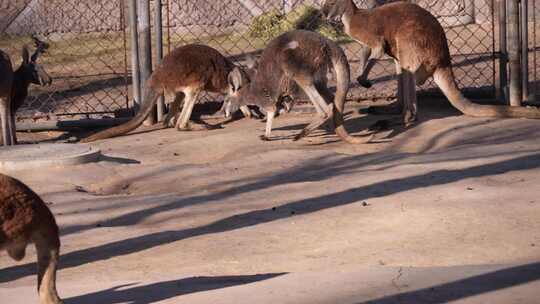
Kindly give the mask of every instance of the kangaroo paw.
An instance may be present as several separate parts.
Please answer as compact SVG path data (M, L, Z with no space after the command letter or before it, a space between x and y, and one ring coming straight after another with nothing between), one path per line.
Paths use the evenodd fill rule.
M203 131L219 129L223 128L223 126L219 124L215 125L203 124L192 123L188 123L185 127L180 127L179 126L178 131Z

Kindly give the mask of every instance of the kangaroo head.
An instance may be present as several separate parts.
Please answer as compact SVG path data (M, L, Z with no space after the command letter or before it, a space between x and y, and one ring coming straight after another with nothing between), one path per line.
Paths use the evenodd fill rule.
M224 102L225 116L230 117L233 113L239 109L239 107L246 104L245 102L247 95L249 95L251 81L248 75L249 73L236 66L228 75L227 79L228 81L228 93L226 97Z
M36 48L35 52L30 56L29 51L27 46L24 46L22 50L22 61L21 65L19 69L22 73L24 79L31 83L41 85L43 86L52 84L52 79L41 65L37 63L37 59L41 54L45 53L49 45L46 43L33 36L33 38Z
M347 0L326 0L323 4L322 9L321 7L321 12L323 16L326 20L337 22L341 21L342 16L344 15L347 9Z

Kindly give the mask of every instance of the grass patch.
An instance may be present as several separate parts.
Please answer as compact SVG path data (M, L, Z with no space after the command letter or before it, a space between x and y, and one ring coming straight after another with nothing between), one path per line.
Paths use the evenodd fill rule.
M70 65L91 64L99 60L99 58L119 57L114 59L123 65L123 54L124 50L122 33L108 33L106 34L70 34L57 39L45 39L49 46L47 53L39 58L40 63L46 65L55 66ZM16 67L21 61L21 51L23 46L28 45L31 55L35 49L33 42L29 35L19 36L11 36L4 34L0 36L0 48L10 54L12 62Z
M340 42L350 42L352 41L346 34L327 23L322 20L319 10L313 6L307 5L299 5L289 13L284 14L275 9L254 18L248 29L248 33L250 37L261 39L266 42L288 31L299 29L314 31L330 39Z

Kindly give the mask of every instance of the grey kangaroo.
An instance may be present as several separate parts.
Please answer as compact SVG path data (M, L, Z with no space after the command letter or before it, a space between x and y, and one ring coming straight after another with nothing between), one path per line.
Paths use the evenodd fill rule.
M81 142L90 142L117 136L127 133L141 125L146 118L151 112L159 96L166 94L175 96L164 122L168 125L176 116L183 102L182 110L176 122L176 129L181 130L194 129L188 123L195 104L199 95L202 91L225 93L229 91L227 77L236 66L216 50L206 45L190 44L175 49L165 57L146 82L144 90L144 95L141 108L134 118L123 124L94 134L81 140ZM250 113L246 106L241 108L243 114L249 117Z
M56 274L59 257L60 245L59 230L53 215L41 198L22 182L6 175L0 174L0 250L6 250L9 256L18 261L23 260L28 243L34 243L37 252L38 278L38 286L39 300L41 304L62 304L56 289Z
M453 106L466 115L477 117L520 117L536 119L540 119L540 110L535 108L515 107L492 105L483 105L475 104L463 96L456 84L451 64L451 58L444 30L436 18L430 13L418 5L406 2L399 2L391 3L369 10L359 9L352 0L326 0L322 9L322 14L328 19L342 22L346 33L361 44L367 47L360 60L367 69L363 71L359 80L365 84L367 80L367 73L374 59L378 59L386 53L395 59L397 72L402 74L403 88L397 91L403 91L403 120L406 125L413 123L417 117L417 100L415 88L416 84L421 85L431 76Z
M306 94L316 109L319 117L303 129L294 139L297 140L307 135L333 117L336 134L343 140L349 143L367 143L371 138L362 138L349 135L343 124L343 109L350 82L349 65L343 50L333 42L317 33L307 31L297 30L280 35L269 43L263 52L255 69L249 73L244 73L237 68L229 75L230 91L226 101L229 112L240 106L251 104L259 106L267 112L266 132L260 139L266 140L270 138L273 119L284 98L289 97L300 87ZM332 69L336 72L337 88L335 96L327 87L327 72Z
M52 84L52 79L37 61L38 57L48 49L49 45L36 37L32 37L34 41L36 48L35 52L30 57L28 49L25 45L22 51L22 63L14 72L8 55L0 50L0 75L2 75L0 79L0 118L2 121L2 139L5 146L17 144L16 134L15 117L16 111L20 108L28 95L29 84L48 85Z

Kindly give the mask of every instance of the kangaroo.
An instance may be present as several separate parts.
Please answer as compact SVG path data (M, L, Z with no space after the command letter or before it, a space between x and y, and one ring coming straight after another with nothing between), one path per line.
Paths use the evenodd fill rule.
M150 113L159 96L166 94L175 96L169 107L169 111L163 123L167 125L177 116L180 106L183 104L182 110L175 124L178 130L189 130L194 128L188 123L195 104L200 93L204 91L219 93L228 93L228 83L227 78L230 72L235 68L234 64L217 50L205 45L189 44L175 49L163 58L162 62L155 70L145 84L144 95L141 108L134 118L123 124L94 134L81 140L81 142L88 142L118 136L131 131L140 126ZM240 108L245 116L250 116L250 110L246 107Z
M49 45L32 35L36 48L35 52L30 57L28 48L25 45L22 50L22 62L15 72L13 71L11 62L9 56L0 50L0 74L4 76L0 80L0 118L2 119L3 141L4 145L13 145L17 143L16 135L15 116L16 111L20 108L28 95L28 89L31 83L44 86L52 84L52 80L42 66L37 63L38 57L48 49Z
M0 76L1 74L0 83L0 117L2 124L2 134L3 144L6 146L14 144L16 140L15 138L14 121L11 109L12 105L11 100L11 92L13 84L13 80L14 76L11 61L8 55L0 50Z
M452 105L466 115L477 117L519 117L535 119L540 119L540 110L535 108L515 107L495 105L481 105L473 103L462 95L456 83L451 64L451 58L445 33L441 25L433 15L418 5L406 2L398 2L386 4L371 10L359 9L352 0L325 0L321 12L328 20L339 21L343 23L345 32L358 42L366 47L367 51L360 54L365 57L359 60L369 67L371 61L382 57L385 53L394 58L397 72L402 75L403 107L403 120L406 125L412 124L417 118L417 100L415 85L422 85L429 77L433 76L435 82L449 100ZM367 78L366 69L361 74Z
M37 194L24 184L15 178L0 174L0 250L6 250L10 256L18 262L24 258L27 244L34 243L37 251L38 279L38 291L41 304L59 304L63 301L59 298L56 288L56 273L59 256L60 245L59 230L54 217L50 210Z
M266 111L266 129L265 134L261 136L261 140L270 140L272 121L279 107L283 102L284 98L289 97L300 88L306 93L316 110L319 117L303 129L293 140L298 140L323 124L329 119L333 118L336 133L343 140L349 143L364 143L370 140L349 135L343 125L343 109L350 82L349 65L343 50L333 42L317 33L300 30L295 30L283 34L272 40L264 50L258 62L258 66L250 73L243 73L236 68L229 76L230 91L226 99L229 112L239 106L250 104L258 106ZM337 89L335 97L327 87L327 72L332 69L336 72L337 84Z

